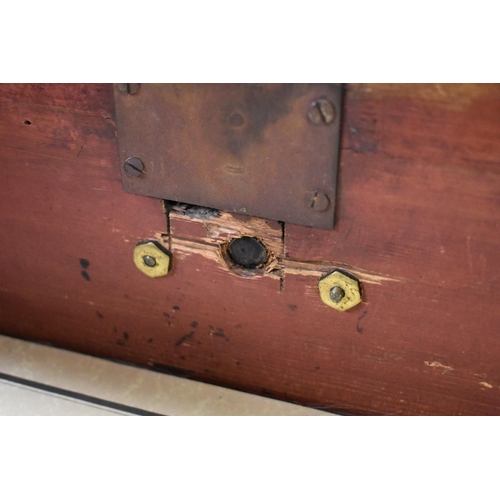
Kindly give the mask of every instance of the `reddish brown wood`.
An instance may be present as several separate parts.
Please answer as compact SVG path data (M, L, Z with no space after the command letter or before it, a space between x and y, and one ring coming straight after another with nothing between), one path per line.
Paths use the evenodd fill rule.
M111 85L0 85L0 172L2 176L0 260L0 328L4 333L124 361L303 404L355 414L500 414L500 404L499 269L500 255L500 86L351 85L346 90L336 225L332 232L285 225L283 275L240 276L225 266L206 232L205 222L177 218L168 236L166 218L160 201L125 193L121 188ZM365 290L365 302L344 314L322 304L316 289L320 274L342 263L361 278ZM153 280L140 273L131 261L135 242L149 237L170 240L175 261L168 277Z

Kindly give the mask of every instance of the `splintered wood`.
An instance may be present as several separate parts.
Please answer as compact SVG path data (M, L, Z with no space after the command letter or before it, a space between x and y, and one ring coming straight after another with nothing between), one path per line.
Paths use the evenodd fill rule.
M284 278L285 274L291 274L321 278L336 268L341 268L354 274L365 283L381 285L384 281L406 281L402 278L378 274L354 267L348 264L334 261L326 262L307 262L287 258L285 250L286 241L284 223L244 215L227 213L203 207L198 207L182 204L176 204L171 206L166 205L166 212L169 219L169 235L161 235L164 244L180 258L193 254L198 254L217 263L220 268L248 278L274 277ZM233 239L245 236L254 237L263 242L268 251L269 257L264 267L260 269L248 270L235 266L227 256L227 245Z
M268 277L274 279L282 278L284 254L283 226L280 222L265 220L260 218L228 213L205 208L177 204L166 209L169 220L169 234L163 237L164 243L169 245L172 252L176 253L181 260L185 256L196 253L214 261L224 270L228 270L243 277L256 278ZM265 245L268 253L268 258L263 268L249 269L243 269L233 263L227 254L227 247L230 241L245 236L257 238Z

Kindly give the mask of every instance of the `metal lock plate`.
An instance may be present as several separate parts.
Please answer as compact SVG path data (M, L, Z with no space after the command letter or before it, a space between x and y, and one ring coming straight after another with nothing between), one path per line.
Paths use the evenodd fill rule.
M309 226L329 229L333 228L339 143L341 100L341 84L141 84L133 94L117 84L114 90L123 187L127 192ZM127 158L139 158L143 165L138 172L128 164L128 171L124 168Z

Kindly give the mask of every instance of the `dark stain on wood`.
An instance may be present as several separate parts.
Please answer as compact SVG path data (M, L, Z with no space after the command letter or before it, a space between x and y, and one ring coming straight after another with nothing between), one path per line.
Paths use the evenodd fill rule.
M187 334L183 335L175 344L175 346L179 346L188 340L192 338L195 332L193 331L192 331Z
M225 335L223 330L222 329L218 329L210 333L213 335L213 336L225 339L227 341L229 341L229 338Z
M361 320L364 318L368 311L366 309L357 320L356 329L359 334L363 333L363 329L360 325Z
M85 271L81 271L81 274L83 278L87 281L91 281L89 274Z
M90 264L89 260L82 258L79 259L80 263L83 269L87 269L88 268Z

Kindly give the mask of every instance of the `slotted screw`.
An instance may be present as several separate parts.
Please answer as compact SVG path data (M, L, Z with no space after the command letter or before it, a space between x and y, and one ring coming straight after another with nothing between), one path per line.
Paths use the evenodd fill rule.
M139 177L144 171L144 164L139 158L135 157L130 157L125 161L124 166L125 172L129 175L135 177Z
M307 194L307 206L314 209L316 211L321 212L327 209L329 205L329 199L327 195L321 191L312 191Z
M308 116L312 123L319 125L322 124L327 125L332 123L335 119L336 115L336 111L335 107L329 100L323 99L319 99L312 102L309 108L308 112Z
M129 95L134 95L139 89L140 84L136 83L120 83L118 84L117 85L119 90L123 93Z

